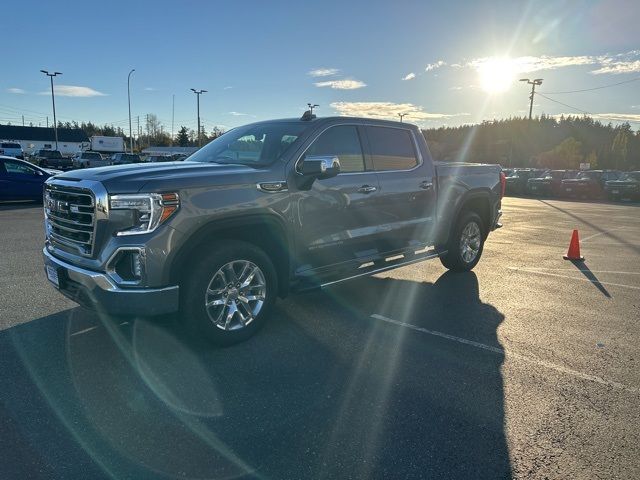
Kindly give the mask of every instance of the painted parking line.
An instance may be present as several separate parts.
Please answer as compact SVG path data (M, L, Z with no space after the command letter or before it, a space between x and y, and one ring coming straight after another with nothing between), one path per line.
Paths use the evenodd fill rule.
M509 269L515 271L533 274L543 275L570 279L578 281L593 283L592 279L586 278L578 277L542 271L535 269L530 269L514 267L506 267ZM631 285L608 282L598 280L598 283L602 285L614 286L636 290L640 290L640 286Z
M611 232L617 231L627 228L624 226L620 227L619 227L600 232L593 234L582 239L581 240L582 243L586 242L592 239L602 235L605 235Z
M371 318L401 327L469 346L491 352L505 357L511 359L516 359L550 369L568 375L595 383L631 393L636 394L640 394L640 389L636 387L628 386L616 381L607 380L597 376L584 373L556 364L540 359L520 354L501 348L488 345L437 331L431 330L421 327L389 318L379 314L372 314Z
M83 334L97 329L100 327L97 325L90 327L77 331L71 334L70 335L70 336L74 336ZM118 325L122 326L127 325L130 323L127 321L124 321Z
M589 269L569 268L559 268L537 267L522 268L518 267L507 267L513 269L519 269L535 271L550 271L569 272L567 273L576 272L580 272L603 273L609 274L632 275L640 275L640 272L633 272L610 270L593 270Z
M81 335L82 334L87 333L98 328L98 326L92 326L75 332L70 335L71 336Z

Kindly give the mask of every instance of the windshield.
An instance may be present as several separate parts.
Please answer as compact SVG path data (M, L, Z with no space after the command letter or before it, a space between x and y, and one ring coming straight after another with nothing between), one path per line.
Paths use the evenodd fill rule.
M83 153L82 156L82 158L92 160L101 160L102 158L100 154L98 153Z
M592 179L596 180L600 178L600 174L597 172L588 172L582 171L584 172L579 172L576 178L581 179Z
M629 172L625 174L618 180L629 180L640 181L640 172Z
M248 125L231 130L211 142L190 156L189 161L208 163L235 164L254 166L267 165L280 158L298 138L307 126L299 123L285 123L262 123Z

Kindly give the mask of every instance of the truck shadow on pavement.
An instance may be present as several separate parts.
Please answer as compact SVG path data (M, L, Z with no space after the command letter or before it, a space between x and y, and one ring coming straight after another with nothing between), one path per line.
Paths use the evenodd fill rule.
M272 319L257 336L242 344L223 349L210 347L186 337L173 321L105 318L77 307L0 332L0 449L11 454L0 466L2 478L367 478L512 478L505 429L501 368L503 355L370 317L373 313L429 331L437 331L500 348L496 331L504 317L498 310L480 300L476 274L445 274L434 283L374 277L279 302Z

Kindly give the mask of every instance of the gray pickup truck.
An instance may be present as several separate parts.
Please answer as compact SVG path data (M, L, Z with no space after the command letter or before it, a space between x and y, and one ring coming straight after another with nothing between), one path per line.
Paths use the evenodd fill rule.
M500 166L456 163L444 164L433 162L421 131L411 124L360 118L318 118L307 113L300 119L266 121L235 128L213 141L182 162L125 165L68 172L47 180L44 197L46 241L43 253L47 278L65 295L79 303L113 315L156 315L180 311L178 318L190 328L220 344L230 344L248 338L264 323L277 296L323 286L437 257L445 267L458 271L471 270L479 261L488 233L498 227L505 182Z

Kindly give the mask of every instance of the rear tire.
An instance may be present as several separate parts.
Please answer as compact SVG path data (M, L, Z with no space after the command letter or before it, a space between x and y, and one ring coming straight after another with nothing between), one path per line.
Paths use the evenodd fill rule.
M256 333L265 323L276 298L278 290L276 270L269 258L262 250L251 244L239 241L224 241L208 245L199 251L193 259L181 284L181 316L190 332L199 338L204 336L216 345L226 346L238 343L247 339Z
M441 263L447 269L458 272L463 272L472 270L478 262L482 254L485 239L483 222L479 215L472 211L468 211L461 214L451 234L447 245L438 248L442 250L447 250L446 254L440 256Z

